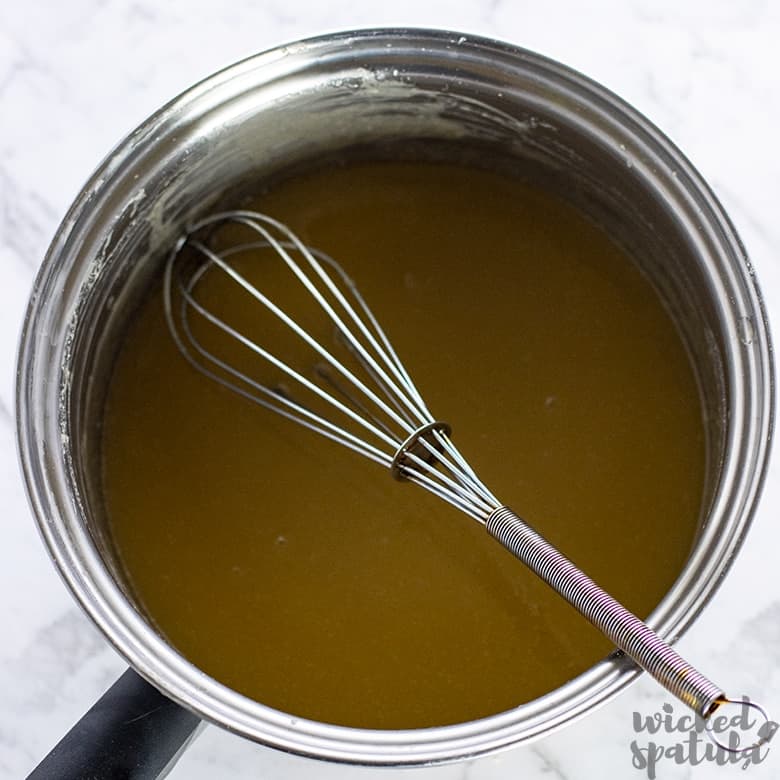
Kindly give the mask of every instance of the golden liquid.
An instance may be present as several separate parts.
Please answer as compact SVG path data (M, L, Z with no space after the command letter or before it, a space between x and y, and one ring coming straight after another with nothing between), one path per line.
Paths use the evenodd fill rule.
M270 706L304 717L355 727L412 728L460 722L503 711L556 688L610 652L609 642L466 516L415 486L394 482L386 470L238 397L197 373L176 353L163 321L160 295L151 295L131 328L113 374L104 423L104 482L111 532L137 597L161 632L189 659L218 680ZM562 203L497 173L434 164L368 163L322 170L281 183L253 205L289 224L307 242L338 258L370 304L436 417L452 423L454 441L492 490L610 592L641 616L647 616L678 575L691 544L700 510L704 456L701 411L693 374L676 330L646 280L605 234ZM224 284L218 304L242 323L258 310L237 289Z

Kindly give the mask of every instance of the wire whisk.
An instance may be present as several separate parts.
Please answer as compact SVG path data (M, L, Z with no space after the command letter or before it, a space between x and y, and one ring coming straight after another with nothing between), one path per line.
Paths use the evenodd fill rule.
M175 244L164 271L164 303L168 329L182 355L201 373L242 396L387 468L395 478L412 482L438 496L486 527L488 532L575 607L623 651L706 721L720 706L733 702L756 709L771 724L758 703L729 700L720 688L694 669L650 628L605 592L491 492L451 441L451 425L433 416L389 339L353 281L336 261L322 251L307 246L287 226L262 213L229 210L199 221ZM298 367L284 352L286 341L239 326L202 294L213 274L239 287L262 312L314 355L313 370ZM300 305L286 306L264 281L283 270L286 284L304 295L307 308L316 308L315 326L309 326ZM282 381L271 381L246 365L261 365ZM228 342L244 354L239 362L222 346ZM709 727L708 736L724 749L735 752L734 745L721 742ZM754 744L764 744L774 732L768 728ZM336 336L326 345L321 333L323 328ZM224 241L226 227L230 236L240 240Z

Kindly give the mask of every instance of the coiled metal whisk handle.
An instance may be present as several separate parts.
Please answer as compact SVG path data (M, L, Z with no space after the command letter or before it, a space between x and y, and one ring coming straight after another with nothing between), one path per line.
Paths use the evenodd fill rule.
M723 690L695 669L643 622L602 589L508 507L502 505L491 513L486 522L487 532L525 564L662 685L706 721L723 703L738 703L727 698ZM719 746L731 752L735 751L719 741L708 729L707 734ZM761 706L749 701L748 706L755 708L770 722ZM772 737L773 731L756 744L762 744Z

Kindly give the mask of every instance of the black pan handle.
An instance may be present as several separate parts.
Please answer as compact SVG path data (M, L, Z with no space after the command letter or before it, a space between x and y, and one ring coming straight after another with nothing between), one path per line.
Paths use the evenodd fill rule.
M166 697L129 668L74 726L30 774L27 780L154 780L164 773L176 759L199 723L199 718Z

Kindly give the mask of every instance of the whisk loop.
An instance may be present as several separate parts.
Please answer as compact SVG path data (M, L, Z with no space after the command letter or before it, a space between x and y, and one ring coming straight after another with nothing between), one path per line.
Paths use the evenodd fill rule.
M451 441L451 426L433 417L381 326L351 279L336 261L323 252L306 246L287 226L266 215L248 211L228 211L200 220L177 243L166 264L164 279L164 307L169 330L180 352L197 370L236 393L388 468L395 477L412 482L435 494L486 526L487 532L519 558L672 693L706 720L728 700L722 690L693 668L643 622L618 603L492 494ZM213 272L231 280L316 355L312 378L214 312L198 296L204 281ZM350 368L304 326L250 278L241 265L260 262L261 249L285 267L319 309L320 315L336 332L335 344L355 366ZM193 314L292 382L292 390L265 382L220 357L198 337L193 326ZM215 232L227 225L235 226L251 239L222 247ZM307 395L312 403L297 400Z
M164 285L165 310L169 329L181 353L201 372L252 401L280 414L389 468L395 475L421 485L484 524L499 502L482 484L450 441L450 426L434 419L390 342L352 280L332 258L303 244L286 226L269 217L251 212L232 212L215 215L194 225L187 238L180 240L166 266ZM335 377L320 369L312 379L245 336L197 300L197 289L210 269L221 271L308 345ZM366 378L359 377L243 275L229 261L239 255L266 249L275 252L323 311ZM292 380L299 390L310 393L338 415L330 419L297 400L295 392L287 394L234 367L208 349L193 332L190 316L193 312ZM243 226L257 233L257 239L216 251L193 236L228 222ZM181 262L184 247L195 251L194 262ZM359 436L355 428L369 437Z

